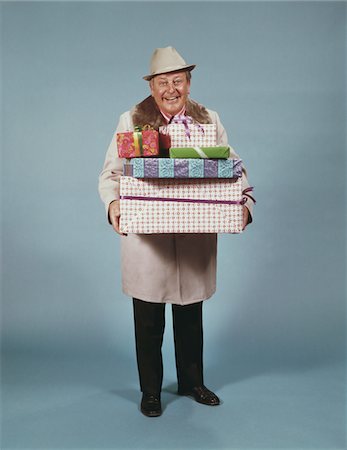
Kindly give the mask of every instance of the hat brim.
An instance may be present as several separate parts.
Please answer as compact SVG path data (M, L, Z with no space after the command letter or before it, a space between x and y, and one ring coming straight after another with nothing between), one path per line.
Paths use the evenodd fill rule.
M197 66L195 65L185 65L187 66L183 66L172 68L167 68L156 72L150 75L147 75L143 77L143 79L148 81L152 79L154 77L158 75L163 74L175 72L187 71L191 71Z

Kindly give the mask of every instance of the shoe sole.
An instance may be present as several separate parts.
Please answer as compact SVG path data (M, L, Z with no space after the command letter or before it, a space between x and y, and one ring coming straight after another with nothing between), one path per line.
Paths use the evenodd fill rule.
M141 413L147 417L158 417L162 415L162 412L148 412L148 413L141 410Z

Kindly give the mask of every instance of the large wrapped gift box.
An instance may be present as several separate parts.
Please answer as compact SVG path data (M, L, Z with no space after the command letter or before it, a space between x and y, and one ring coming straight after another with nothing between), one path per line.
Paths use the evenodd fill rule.
M194 123L184 124L180 123L178 124L170 124L159 128L159 132L164 135L169 135L170 139L170 147L192 147L196 146L200 147L203 146L208 147L217 145L216 138L216 124L200 124Z
M132 176L138 178L236 178L242 176L242 161L239 159L181 159L159 158L134 158L132 159L124 160L123 169L123 174L127 176Z
M123 158L131 158L143 156L155 156L159 155L159 136L158 131L151 129L142 129L144 130L139 130L117 133L116 137L119 157Z
M187 180L167 179L139 179L122 175L120 182L120 230L124 233L151 234L168 233L241 233L243 212L242 205L244 201L242 193L242 178L227 180L219 179Z
M198 147L171 147L169 150L169 154L170 158L212 158L225 159L229 157L230 153L230 146Z

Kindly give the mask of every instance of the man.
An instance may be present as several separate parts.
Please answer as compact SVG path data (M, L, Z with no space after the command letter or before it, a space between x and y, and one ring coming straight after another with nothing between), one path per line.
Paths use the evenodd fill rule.
M160 397L163 375L162 355L161 351L165 322L165 303L172 303L175 352L179 395L186 395L205 405L215 406L220 404L219 397L204 386L203 371L203 355L202 302L212 296L216 288L216 266L217 234L162 234L144 235L131 234L121 236L122 274L123 291L133 299L137 363L142 394L141 412L151 418L162 414ZM116 132L133 130L135 126L151 125L155 129L167 124L173 116L185 114L192 117L199 123L215 123L217 130L217 145L227 145L227 135L216 112L207 109L189 98L192 71L196 65L188 65L179 53L172 47L158 48L153 53L150 66L150 74L142 78L149 81L151 95L137 105L131 110L121 115ZM120 209L119 202L119 180L122 173L122 161L117 156L116 136L114 135L106 155L104 166L99 178L99 193L105 205L109 221L117 233L121 234L119 228ZM247 206L243 205L244 215L244 227L252 221L251 216L252 199L248 197ZM249 187L244 171L243 188ZM233 153L231 157L239 157Z

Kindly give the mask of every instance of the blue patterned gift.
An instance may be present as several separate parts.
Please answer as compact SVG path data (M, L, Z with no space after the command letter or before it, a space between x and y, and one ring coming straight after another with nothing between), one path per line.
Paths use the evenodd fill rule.
M125 159L123 167L123 175L130 176L137 178L238 178L242 176L242 160L238 159L204 159L152 158L139 158Z

